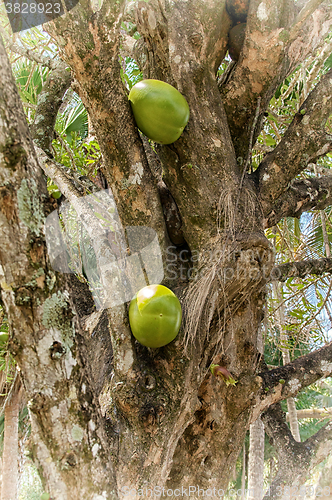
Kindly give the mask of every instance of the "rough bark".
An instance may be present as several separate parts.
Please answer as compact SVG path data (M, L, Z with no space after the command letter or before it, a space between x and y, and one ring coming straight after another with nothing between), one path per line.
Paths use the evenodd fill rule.
M41 92L38 97L37 106L34 122L31 128L31 133L37 145L45 151L51 157L51 146L54 135L54 131L55 123L58 111L62 103L63 96L65 92L70 86L72 80L69 67L67 68L63 61L59 60L57 65L53 67L52 71L49 74Z
M16 500L18 492L18 463L19 451L18 428L19 415L20 397L20 382L16 383L11 393L11 397L7 400L4 412L4 436L2 462L2 477L1 500Z
M0 126L0 183L1 203L0 222L2 233L0 252L4 278L1 282L2 299L8 312L11 331L10 348L20 368L28 399L34 439L34 458L43 468L43 477L49 491L58 499L67 499L69 494L91 498L116 497L115 479L109 455L112 445L101 422L101 415L91 379L91 368L88 356L85 360L77 347L84 337L72 302L71 293L62 277L59 281L49 265L43 231L44 217L52 208L47 192L44 177L37 163L29 132L4 48L0 43L0 62L2 78L0 84L0 110L2 120Z
M158 152L163 164L165 183L172 186L172 195L181 213L183 235L193 250L203 248L210 236L217 234L215 221L221 191L226 175L230 189L239 185L240 181L221 100L213 74L225 48L225 35L228 24L223 20L216 30L208 29L217 6L210 11L206 5L195 4L189 11L181 1L171 6L151 2L138 5L137 23L147 45L152 45L149 63L149 76L160 76L176 86L186 95L194 119L180 140L177 151L174 146ZM135 431L132 443L124 442L119 451L119 462L126 463L134 450L146 466L145 481L165 481L168 475L171 484L180 484L185 474L184 466L176 472L179 483L172 477L177 454L178 441L190 421L195 420L194 411L198 409L197 418L212 419L200 411L201 404L197 398L197 391L206 374L207 362L213 351L214 341L199 365L193 358L184 364L183 355L170 348L174 373L170 373L160 360L160 354L142 358L138 346L133 350L128 332L124 307L110 313L111 333L113 343L115 376L113 382L117 387L114 398L120 420L125 419ZM101 23L101 15L95 17L85 29L86 37L90 30L97 57L91 66L85 65L84 70L78 63L86 53L85 63L94 51L87 52L85 40L73 41L77 27L68 19L56 20L54 24L58 32L65 28L69 38L60 41L67 62L71 65L79 92L90 113L105 161L105 174L112 187L123 222L135 216L134 209L128 218L128 194L132 172L126 168L123 153L117 162L123 140L132 145L127 154L131 155L138 144L136 159L146 168L147 163L139 136L135 130L124 93L118 100L114 98L121 90L114 41L114 54L109 43L106 52L103 43L108 18ZM137 384L141 387L142 374L158 371L158 383L138 406L136 398L128 396L137 393ZM163 239L165 230L155 225L160 209L151 210L141 202L141 222L154 226ZM212 457L218 452L213 442L208 439L204 457L209 457L202 466L218 484L219 473L211 468ZM168 436L168 449L155 445L145 433L151 432L159 418L159 433ZM123 469L121 487L129 484L138 487L140 479L134 465ZM182 385L178 393L168 394L167 386L174 386L174 381L181 374ZM179 36L185 22L187 59L181 64L184 38ZM138 189L144 197L149 190L149 182L143 178ZM251 363L246 361L244 367L235 361L234 368L238 373L248 370ZM251 335L249 331L236 349L240 351ZM218 18L223 19L224 7L222 1L218 6ZM109 140L105 140L106 129L114 144L111 152L108 148ZM169 56L162 48L166 42L173 48ZM143 414L148 427L139 431ZM258 324L260 313L251 317L252 324ZM108 65L108 74L101 74L99 68ZM124 128L117 120L123 120L124 116L129 116ZM242 318L234 328L243 331ZM205 193L208 189L211 198L207 206ZM199 31L206 44L200 48ZM84 23L83 15L76 11L79 22ZM121 346L119 342L119 330L125 340ZM116 32L120 22L118 18L112 29ZM231 452L235 457L238 447L237 442ZM240 443L244 425L236 424L236 428L241 428ZM224 427L220 426L217 433L222 437ZM130 364L123 366L123 359L130 359ZM153 213L154 219L146 218L146 213ZM113 97L107 101L104 97L106 92ZM161 400L169 403L156 404L151 402ZM194 477L187 477L187 484L191 484ZM205 134L210 135L211 141L206 143ZM189 57L192 61L191 67L186 64ZM236 175L232 176L229 170L231 166ZM230 438L233 433L231 429L226 433ZM202 351L203 345L198 347L197 354ZM165 19L169 23L165 32ZM159 35L162 43L156 44ZM260 293L253 300L260 300ZM104 86L103 96L99 90ZM212 107L207 105L212 98ZM149 199L156 197L151 192ZM250 356L255 357L255 348ZM199 451L196 460L201 460Z
M261 500L264 493L264 444L265 436L264 425L260 417L250 426L250 438L249 451L248 474L248 500Z
M331 149L332 137L325 132L324 128L332 109L332 82L332 70L330 70L319 82L304 102L279 143L272 153L267 154L254 174L260 187L260 192L264 213L268 213L275 202L286 189L289 183L305 168L308 163L325 154Z
M302 387L307 387L321 378L331 376L332 370L331 358L332 350L332 342L325 346L304 356L300 357L288 364L268 371L259 373L258 377L255 381L259 385L258 393L260 396L256 401L257 406L263 411L270 405L283 399L287 399L288 397L295 396Z
M259 133L263 123L264 114L274 93L280 84L307 56L319 44L320 36L315 27L316 22L321 26L322 34L328 32L331 21L331 12L327 2L307 2L300 13L296 16L296 5L292 2L251 0L249 8L246 35L243 47L238 64L226 84L221 90L231 131L237 158L242 159L242 164L247 155L250 133L258 100L261 96L260 109L260 117L255 132L255 138Z
M47 26L51 34L59 33L58 42L66 62L71 68L74 79L74 86L81 98L90 116L103 154L104 172L108 182L112 189L123 226L135 225L135 221L140 220L141 224L155 229L162 242L165 230L159 196L151 175L138 133L137 133L125 90L121 82L118 55L122 14L125 2L115 2L109 9L104 3L102 10L93 14L89 2L82 3L69 15L58 18ZM59 34L66 31L65 39ZM76 37L79 31L80 37Z
M318 483L319 489L318 487L315 496L315 500L321 499L322 500L328 500L331 498L332 470L332 455L330 455L327 460L325 466L322 470L319 476Z
M278 265L279 266L274 267L270 274L271 280L276 280L284 283L288 279L293 277L300 278L304 278L309 275L313 274L314 275L320 276L326 273L331 274L332 270L332 259L326 258L319 259L309 259L305 261L290 262Z
M331 205L331 190L332 180L330 176L326 176L318 178L308 178L304 180L296 180L292 181L285 191L267 211L265 215L264 228L272 227L278 223L284 217L294 217L299 218L306 211L313 209L317 209L322 210Z
M309 471L322 461L329 456L332 446L332 425L330 421L311 437L302 443L295 441L285 421L280 405L273 405L262 416L266 431L271 438L278 451L279 466L277 474L263 500L270 498L274 500L281 497L283 492L287 498L286 487L293 496L304 496L302 489Z

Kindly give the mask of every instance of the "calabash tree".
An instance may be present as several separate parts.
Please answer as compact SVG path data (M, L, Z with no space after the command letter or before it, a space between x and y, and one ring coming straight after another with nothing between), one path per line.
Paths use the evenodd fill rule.
M104 1L101 6L82 0L73 9L44 26L59 49L59 57L48 60L41 52L15 48L51 70L39 96L33 125L28 128L3 45L0 50L1 79L0 86L0 172L1 220L0 258L4 276L0 289L11 329L10 349L18 364L29 403L35 458L50 496L60 500L74 497L98 500L142 496L142 488L170 488L199 498L198 489L226 490L248 427L260 414L283 459L271 493L277 497L280 485L300 485L307 471L328 454L332 444L329 424L304 443L294 442L278 405L281 400L296 396L301 389L332 373L332 344L328 344L275 370L268 370L256 342L265 311L266 287L270 281L332 272L331 258L275 265L273 250L264 232L284 217L300 217L307 209L323 209L331 204L331 176L304 176L309 163L315 163L331 151L331 137L326 129L331 111L331 71L320 74L307 97L294 112L275 148L263 155L257 167L251 163L251 151L264 125L270 102L282 82L312 54L320 53L332 23L332 14L328 1L255 1L246 2L204 1ZM88 272L69 267L66 250L55 267L45 240L45 218L58 208L46 189L45 173L55 183L83 220L98 268L131 254L138 256L141 248L132 229L125 235L109 225L101 231L104 215L94 209L93 201L82 205L81 199L103 187L111 188L110 207L123 228L145 228L148 235L156 234L161 258L151 250L149 260L162 264L161 282L176 294L183 307L182 330L173 342L156 350L140 345L130 333L127 296L121 302L116 280L107 291L106 302L100 304ZM125 56L135 60L145 79L161 80L175 87L187 100L190 112L189 122L179 139L169 145L152 143L139 133L128 100L128 92L121 78ZM70 85L81 98L87 111L102 153L98 186L55 161L51 144L57 112ZM243 23L242 36L228 37L233 27ZM228 49L236 60L227 66L224 60ZM227 43L240 38L238 50Z

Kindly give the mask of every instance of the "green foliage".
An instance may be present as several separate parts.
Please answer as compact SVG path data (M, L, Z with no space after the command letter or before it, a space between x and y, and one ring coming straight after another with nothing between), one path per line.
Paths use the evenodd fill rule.
M86 109L85 109L81 100L75 92L72 93L68 92L69 96L69 99L65 108L62 112L58 114L55 129L61 137L65 135L67 141L70 145L74 139L78 137L82 140L86 138L88 134L88 117Z
M9 50L9 58L12 63L13 72L24 108L29 123L33 123L35 112L38 97L49 73L49 68L41 66L23 56L18 56ZM56 48L49 35L38 27L35 27L16 35L16 44L32 51L37 55L41 55L52 58L56 56Z
M291 360L306 354L330 341L331 323L331 281L329 277L311 275L304 279L290 278L284 283L281 291L285 320L283 332L279 332L279 323L276 319L277 312L281 305L272 294L272 287L270 290L266 313L265 344L265 361L271 366L279 366L283 364L281 348L288 348ZM253 170L257 168L264 155L275 147L283 136L295 113L306 109L302 105L307 95L316 83L318 78L331 67L332 59L330 54L327 59L322 48L322 59L318 65L315 57L307 61L283 82L275 94L271 101L262 132L257 141L253 155ZM276 253L276 264L324 257L326 253L322 227L325 219L328 240L331 246L332 240L331 209L324 209L325 218L321 212L309 211L299 219L287 218L281 220L275 228L266 231L266 235L273 245ZM301 391L295 399L296 409L327 408L332 406L332 390L330 382L322 388L318 383ZM325 419L299 419L299 428L302 442L314 434L329 420ZM332 156L326 155L317 162L317 167L331 168ZM319 175L311 166L298 177L303 178ZM287 401L281 401L281 406L287 413ZM281 342L281 333L286 334L287 342ZM331 133L331 121L327 126L327 131ZM272 457L276 456L272 448ZM269 469L267 461L264 466Z
M299 392L295 400L297 410L300 410L313 408L328 408L332 406L332 385L330 391L324 391L319 385L315 384L304 389L303 391ZM322 427L328 422L328 419L299 419L299 429L302 442L312 436ZM283 400L282 405L283 410L287 412L287 402Z
M120 74L122 81L127 89L130 91L133 86L141 80L143 79L143 75L136 61L132 57L124 56L120 55ZM138 33L135 25L131 22L122 22L122 29L126 32L133 38L137 40L140 38L140 34Z
M126 87L130 90L137 83L143 79L143 75L139 68L137 64L133 59L129 57L122 58L122 66L120 72L121 78Z
M67 137L65 134L58 139L53 140L52 144L55 160L68 168L72 169L76 173L80 175L87 176L92 180L97 174L97 170L100 164L101 158L100 148L98 142L94 140L85 143L78 134L77 132L71 132L71 139L69 144L67 141ZM48 177L47 188L50 194L55 196L53 198L59 198L61 194L57 185Z
M55 156L55 160L65 166L72 169L81 175L93 176L97 173L96 169L101 158L100 148L97 141L84 142L76 132L72 132L71 137L70 144L68 143L65 135L62 136L62 140L53 140L52 144L54 149ZM48 186L51 187L51 182Z
M38 97L43 87L49 72L49 68L42 68L34 62L23 59L19 59L13 66L13 72L20 96L23 102L36 105Z
M279 142L292 120L294 116L300 109L304 101L321 76L325 73L332 67L331 44L331 35L326 40L325 44L314 54L309 57L301 66L297 67L293 73L287 77L277 90L270 102L267 114L262 131L258 138L253 152L252 165L253 171L258 167L266 152L272 151ZM226 69L222 64L218 71L222 73ZM301 109L300 113L305 115L305 109Z
M307 227L306 241L309 249L308 254L308 258L316 258L323 257L325 253L323 234L321 218L318 213L310 213L307 217L308 222ZM326 226L328 238L330 243L332 243L332 236L331 213L331 207L325 210L326 217Z
M275 447L271 443L267 435L265 433L264 444L264 460L265 464L264 477L264 488L268 487L270 479L270 467L271 463L275 461L276 453ZM243 447L237 459L236 465L236 469L235 478L229 485L228 489L233 489L237 491L241 490L242 479L243 463ZM245 470L246 484L245 488L247 488L248 474L249 443L250 436L248 431L246 434L244 445L245 447ZM225 500L228 498L226 495Z
M6 316L5 316L0 324L0 332L8 333L9 329L8 320ZM0 307L0 313L1 311L1 305Z
M232 60L228 53L227 53L225 57L221 63L217 71L217 77L220 78L224 73L228 67Z

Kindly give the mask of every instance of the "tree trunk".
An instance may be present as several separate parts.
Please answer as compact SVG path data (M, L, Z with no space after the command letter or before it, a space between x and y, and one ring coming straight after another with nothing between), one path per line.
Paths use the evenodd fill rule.
M284 302L282 296L282 285L274 282L273 287L275 296L277 300L277 304L276 319L280 334L280 339L283 363L285 364L290 363L290 357L288 345L288 336L286 332L285 325L285 307ZM287 401L288 417L291 431L296 441L300 442L301 440L299 431L299 427L296 408L295 401L293 398L288 398Z
M20 398L19 391L13 391L13 392L5 407L4 414L4 441L2 469L2 479L1 500L17 500L18 488L18 454L19 450L18 433L19 408Z
M265 436L264 425L260 417L255 422L250 425L249 461L248 462L248 500L261 500L264 494L263 490L264 486L264 462ZM263 355L264 353L264 346L262 328L260 328L258 333L257 346L258 351Z
M10 348L21 369L31 412L34 459L42 471L45 488L57 500L82 497L88 500L116 500L131 492L132 500L147 496L146 487L170 488L199 500L204 489L226 490L248 427L265 409L332 372L332 344L278 369L260 371L262 354L257 347L258 330L264 314L266 290L274 263L273 251L264 233L270 222L301 209L291 182L306 166L305 158L313 160L328 150L329 142L321 131L329 115L328 89L330 73L322 77L300 116L296 115L273 155L267 155L253 174L250 168L251 149L262 125L270 100L286 76L313 50L332 24L325 2L309 2L298 17L294 3L251 0L244 47L240 59L220 89L215 75L227 51L228 33L233 23L224 0L127 2L104 0L99 10L87 0L81 0L72 10L47 24L47 29L59 47L63 60L53 84L51 77L37 107L32 131L40 152L33 145L4 50L0 43L0 161L0 226L6 238L0 238L0 257L4 275L0 292L11 322ZM111 189L106 205L119 215L119 248L142 261L140 242L129 243L130 228L135 225L153 232L160 248L161 281L175 292L183 307L183 327L175 341L159 349L149 349L135 341L129 327L127 297L119 304L97 310L89 286L66 269L53 269L44 224L46 215L57 216L58 207L48 196L43 170L56 183L87 228L99 268L119 259L96 213L84 204L82 182L48 156L60 96L72 82L90 116L103 158L102 171ZM134 25L140 37L134 51L145 78L160 79L175 86L187 99L191 118L180 139L171 145L151 144L139 135L121 77L119 58L126 26ZM307 194L308 184L302 183L298 192L310 203L327 202L325 184ZM214 363L236 381L215 377L209 369ZM67 256L53 225L53 246L61 248L59 259ZM173 221L180 222L181 238L174 239ZM104 283L106 297L113 297L115 288ZM156 260L147 248L150 261Z
M250 425L250 442L249 453L248 476L248 500L261 500L264 495L264 440L265 438L264 425L262 421L259 417L254 423Z
M299 430L299 426L297 414L297 411L294 398L291 398L287 399L287 407L289 419L290 428L293 435L296 441L300 442L301 440Z

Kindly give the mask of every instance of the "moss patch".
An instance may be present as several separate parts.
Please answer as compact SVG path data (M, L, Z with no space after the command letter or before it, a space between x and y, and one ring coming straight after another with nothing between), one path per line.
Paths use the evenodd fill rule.
M43 307L43 315L42 322L45 327L58 329L62 334L62 342L67 349L71 348L73 344L73 338L72 318L73 314L70 308L65 295L60 290L57 293L53 293L52 296L45 300Z
M23 179L20 187L17 193L17 196L20 220L34 233L38 236L41 234L45 219L42 206L39 199L38 190L36 183L34 180Z

